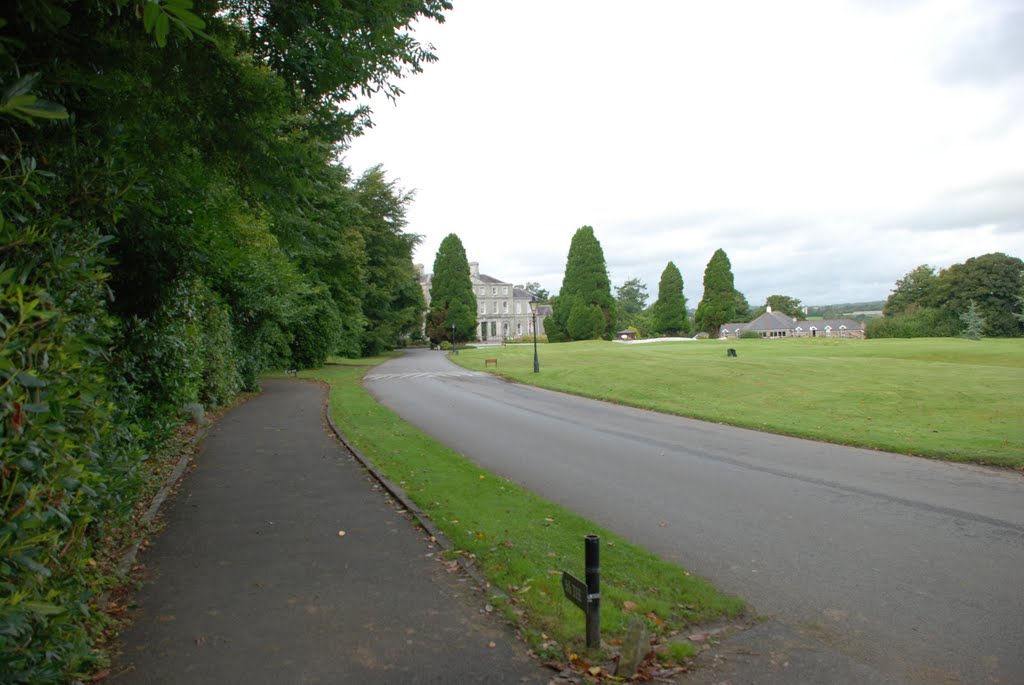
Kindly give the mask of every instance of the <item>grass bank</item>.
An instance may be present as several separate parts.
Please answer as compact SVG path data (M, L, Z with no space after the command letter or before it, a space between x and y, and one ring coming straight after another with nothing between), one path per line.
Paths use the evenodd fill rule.
M487 370L524 383L658 411L800 437L945 459L1024 468L1024 339L982 339L848 340L790 339L676 342L629 345L598 341L545 345L540 348L542 373L534 375L532 345L468 349L452 360L467 368L484 371L485 359L498 359L498 365ZM736 359L725 356L728 347L738 350Z
M496 596L491 601L519 626L539 655L550 657L563 657L563 648L582 650L584 631L584 614L563 597L559 571L566 570L583 579L583 537L590 532L600 535L602 543L602 637L613 644L622 639L630 616L640 617L654 633L668 639L692 625L741 614L743 602L716 592L712 586L571 512L477 466L405 422L375 401L359 382L368 368L383 359L349 360L316 371L300 372L300 377L318 378L330 384L332 417L347 436L391 480L399 484L456 546L457 554L472 555L488 580L508 594L507 600ZM665 644L664 652L678 658L694 651L686 642Z

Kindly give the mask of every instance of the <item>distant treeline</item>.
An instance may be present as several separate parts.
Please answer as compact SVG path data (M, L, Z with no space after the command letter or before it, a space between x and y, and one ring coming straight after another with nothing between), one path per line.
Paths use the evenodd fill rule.
M872 316L865 314L856 314L862 312L876 312L881 313L885 304L885 300L875 301L807 306L807 316L820 317L824 319L832 319L845 317L860 320Z

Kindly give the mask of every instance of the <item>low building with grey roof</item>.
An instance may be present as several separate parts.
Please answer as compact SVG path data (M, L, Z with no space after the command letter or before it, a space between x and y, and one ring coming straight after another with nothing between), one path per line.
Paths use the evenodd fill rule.
M807 321L801 321L780 312L773 312L769 306L767 311L750 322L728 323L720 327L720 338L736 338L746 332L755 332L766 338L806 337L839 338L854 338L861 339L865 337L863 323L850 319L834 319Z

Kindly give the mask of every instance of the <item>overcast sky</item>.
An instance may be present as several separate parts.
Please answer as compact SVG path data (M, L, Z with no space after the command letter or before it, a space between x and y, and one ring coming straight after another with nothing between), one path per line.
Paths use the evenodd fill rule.
M415 259L430 270L441 239L454 231L484 273L516 283L538 281L554 294L559 288L572 235L581 225L592 225L603 247L613 287L634 276L646 282L653 302L661 272L670 259L681 269L690 307L700 301L704 268L716 248L724 248L732 263L737 286L754 306L776 293L818 304L884 299L898 279L922 262L942 267L995 250L1024 258L1024 0L699 1L456 0L445 25L423 25L416 36L434 45L440 60L401 84L406 93L396 103L373 102L375 127L353 142L345 161L358 173L377 162L416 198L410 209L408 230L424 237Z

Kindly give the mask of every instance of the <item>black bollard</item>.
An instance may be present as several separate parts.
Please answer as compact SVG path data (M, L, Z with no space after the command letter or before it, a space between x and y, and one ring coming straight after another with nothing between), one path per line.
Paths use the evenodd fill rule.
M599 539L597 535L590 534L585 537L585 580L587 588L586 631L586 643L588 648L600 648L600 564Z

